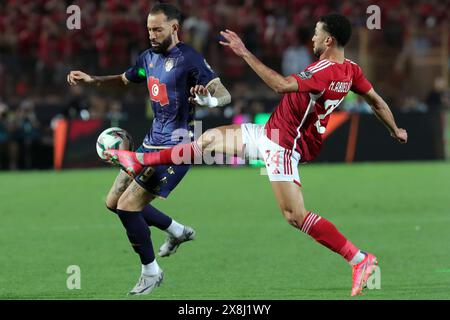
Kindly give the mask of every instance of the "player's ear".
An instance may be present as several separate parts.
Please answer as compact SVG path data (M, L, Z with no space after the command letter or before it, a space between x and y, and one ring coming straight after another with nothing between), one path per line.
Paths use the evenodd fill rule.
M178 24L177 20L174 20L172 23L172 31L173 33L177 33L179 30L179 22Z

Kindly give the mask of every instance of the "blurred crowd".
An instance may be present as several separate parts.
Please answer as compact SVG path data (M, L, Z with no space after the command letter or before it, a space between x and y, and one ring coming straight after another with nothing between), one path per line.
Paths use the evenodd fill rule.
M91 74L101 75L122 73L133 63L138 54L149 47L146 25L147 13L155 2L147 0L82 0L72 1L50 0L2 0L0 6L0 149L14 155L17 149L37 139L49 139L51 124L56 118L108 118L114 121L127 116L124 104L142 104L147 95L145 86L136 86L132 89L97 92L82 87L69 88L66 83L66 75L70 70L79 69ZM232 105L221 110L198 110L198 117L214 114L229 118L244 113L252 115L261 112L271 112L278 97L265 87L239 58L219 45L219 30L230 29L236 31L250 50L267 64L286 75L298 72L314 61L311 45L311 38L315 23L321 15L331 12L339 12L346 15L352 21L356 38L357 28L366 26L367 6L375 4L381 8L382 27L372 39L374 46L393 49L393 70L374 78L375 86L378 80L394 110L409 112L423 112L450 109L450 97L447 79L443 78L439 69L424 94L416 96L409 81L408 53L412 50L426 50L434 45L432 37L412 37L414 30L429 30L437 35L449 22L450 0L358 0L354 1L310 0L185 0L181 1L165 1L178 5L184 14L182 25L181 40L190 44L203 54L232 93ZM66 23L69 14L65 11L72 3L81 7L81 30L68 30ZM356 96L350 96L343 107L353 111L369 112L368 106ZM356 39L346 54L358 61L358 44ZM392 90L392 83L383 80L388 74L394 82L403 84L401 91ZM13 168L18 165L13 155L7 166Z

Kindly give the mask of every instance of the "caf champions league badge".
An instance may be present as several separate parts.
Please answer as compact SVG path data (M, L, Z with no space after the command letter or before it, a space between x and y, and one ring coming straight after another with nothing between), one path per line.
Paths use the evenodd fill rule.
M302 80L308 79L312 77L312 72L308 71L304 71L298 74Z
M170 58L166 59L164 67L165 67L166 72L168 72L173 68L174 64L174 59Z

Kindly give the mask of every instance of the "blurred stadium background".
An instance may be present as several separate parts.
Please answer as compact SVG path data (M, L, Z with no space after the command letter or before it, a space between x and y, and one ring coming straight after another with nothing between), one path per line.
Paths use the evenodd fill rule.
M286 75L299 71L313 61L310 41L317 17L334 10L347 15L354 25L354 33L346 55L360 64L368 77L412 134L408 147L380 155L371 154L372 143L384 140L379 135L362 132L360 140L342 131L336 138L337 144L329 142L330 153L325 150L320 160L333 161L405 159L410 160L448 158L449 127L447 114L450 110L449 73L449 1L310 1L306 0L262 1L249 0L227 1L192 0L176 2L185 14L181 38L204 54L232 94L232 103L226 108L214 110L197 109L197 119L202 120L203 129L220 124L247 121L264 121L276 105L279 97L269 90L241 60L218 44L218 31L228 28L239 33L250 50L270 66ZM69 70L79 69L95 75L119 74L133 64L137 55L148 47L146 16L153 1L71 1L43 0L39 1L7 0L0 3L0 39L1 60L0 65L0 166L1 170L34 169L49 169L53 167L76 167L100 165L92 151L92 139L104 128L117 125L128 129L139 142L152 118L146 86L132 86L122 90L109 91L92 88L66 86L66 76ZM362 116L359 127L354 119L354 132L371 125L373 117L365 117L370 112L368 106L357 97L350 95L340 109ZM72 3L81 6L81 30L68 30L66 26L66 7ZM380 30L368 30L366 8L371 4L379 4L382 16ZM55 147L55 132L59 118L67 121L67 141L63 140ZM355 150L345 148L348 144L356 144ZM348 125L341 130L350 130Z
M347 231L359 239L366 239L366 231L375 238L364 245L378 243L376 249L390 258L392 270L399 262L399 252L389 247L396 245L415 263L414 273L426 275L413 281L400 272L387 274L389 294L377 293L374 298L450 298L445 289L450 282L450 266L438 264L439 258L445 259L444 243L449 243L447 226L450 221L448 200L450 159L449 18L450 0L370 0L348 1L310 0L187 0L170 2L178 5L185 15L180 38L201 51L231 93L232 101L228 107L213 109L197 109L196 118L202 121L202 130L224 124L248 122L265 123L280 97L269 90L241 60L218 44L219 31L228 28L240 34L248 48L270 66L286 75L298 72L313 61L311 39L315 23L322 14L339 12L349 17L354 27L352 40L345 52L347 56L361 65L367 76L392 109L400 126L408 129L409 143L404 146L397 145L359 97L350 94L333 118L324 148L317 162L325 163L302 168L309 204L335 215L334 220L347 226ZM146 0L63 1L57 0L0 0L0 151L1 243L10 243L0 259L3 267L0 291L1 298L72 298L65 287L65 267L72 262L94 268L89 279L98 285L75 297L94 298L118 298L135 279L134 256L129 249L122 228L113 217L92 213L105 211L102 201L116 173L113 169L59 170L71 168L108 167L97 158L94 143L99 133L110 125L127 129L139 144L153 118L146 86L130 86L120 91L66 85L66 74L78 69L94 75L120 74L133 64L137 55L149 46L146 28L147 13L154 2ZM206 242L220 235L239 239L217 246L232 256L238 246L246 264L234 263L239 270L223 270L222 260L204 255L190 244L174 264L164 262L171 273L183 273L199 286L187 288L175 281L155 293L160 298L338 298L347 296L348 274L316 283L303 274L323 260L338 265L336 260L312 245L305 249L318 254L306 261L296 255L301 251L288 244L286 257L280 258L279 248L266 248L268 254L277 255L285 267L302 267L301 275L290 272L274 289L256 290L266 276L262 263L275 270L278 265L255 253L256 247L242 248L242 241L260 239L261 234L241 227L259 220L258 210L268 213L255 225L267 234L273 231L284 244L299 241L297 236L277 215L274 201L263 202L252 211L253 200L239 199L244 193L253 198L251 190L270 199L270 190L255 169L195 168L169 201L158 204L179 220L196 225ZM214 196L200 206L192 200L196 191L209 192L203 181L212 176L222 184L218 189L234 202L225 204L222 196ZM112 261L127 275L112 287L100 264ZM381 7L381 30L368 30L366 8L373 3ZM66 9L71 3L81 7L81 30L68 30ZM187 272L182 263L192 263L191 257L203 262L194 265L203 276ZM22 275L35 279L37 275L47 283L16 284ZM324 183L331 190L341 190L326 200L320 197ZM221 280L223 291L205 284L216 277ZM199 239L198 248L218 254ZM101 257L97 249L106 250L116 257ZM38 265L33 275L23 264ZM238 272L249 278L229 280ZM185 214L187 204L198 209ZM53 276L47 275L48 270L63 271ZM155 243L162 241L162 234L155 234ZM219 231L212 220L224 223ZM252 213L242 218L241 209ZM301 286L292 285L302 276ZM418 262L415 253L426 256ZM340 163L365 162L349 166ZM384 239L376 236L383 229ZM400 290L394 283L404 284Z

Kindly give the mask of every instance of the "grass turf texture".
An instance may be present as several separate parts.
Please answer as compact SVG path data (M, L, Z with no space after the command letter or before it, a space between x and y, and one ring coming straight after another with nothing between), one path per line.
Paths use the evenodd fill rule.
M108 169L53 172L0 173L0 241L2 248L0 259L0 299L349 299L352 271L344 260L286 223L278 210L267 177L259 175L259 169L203 167L192 169L168 200L157 200L153 204L179 221L193 226L197 232L197 240L181 246L175 256L157 259L166 276L162 285L149 296L127 298L126 293L133 287L140 273L139 259L130 246L120 221L104 207L104 198L116 174L116 170ZM356 299L450 299L450 264L448 254L450 215L450 163L394 163L339 165L308 165L300 167L306 206L332 221L355 245L377 254L381 267L381 290L371 290ZM68 265L78 265L81 269L81 290L67 290ZM155 252L165 239L165 233L151 228Z

